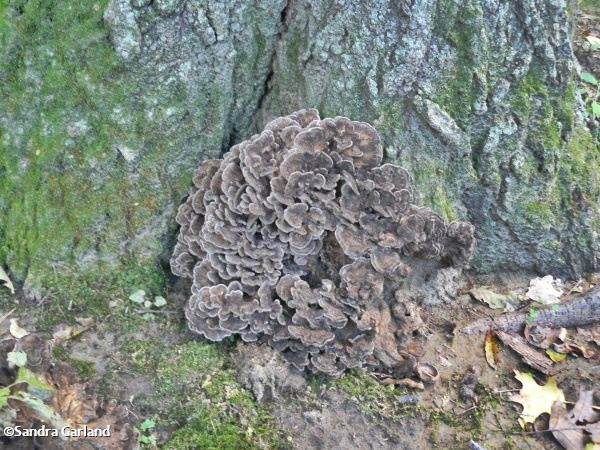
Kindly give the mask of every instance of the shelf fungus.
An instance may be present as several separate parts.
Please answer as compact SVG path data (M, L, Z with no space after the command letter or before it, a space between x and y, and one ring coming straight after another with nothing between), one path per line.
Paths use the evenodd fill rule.
M185 312L190 329L210 340L218 341L237 334L246 342L268 342L295 366L339 377L347 368L370 366L398 374L413 374L420 366L411 350L424 327L414 287L427 282L435 271L450 267L460 267L469 260L474 247L473 226L467 222L446 223L430 209L415 206L410 174L398 165L382 164L383 152L379 136L371 125L342 118L320 119L316 110L303 110L271 121L261 133L231 148L220 160L204 160L195 175L189 196L176 215L181 231L170 263L174 274L191 280L191 295Z

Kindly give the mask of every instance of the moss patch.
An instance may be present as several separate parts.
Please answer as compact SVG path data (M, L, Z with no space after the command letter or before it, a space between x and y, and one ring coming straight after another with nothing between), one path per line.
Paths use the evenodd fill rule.
M79 359L71 357L68 352L64 347L60 346L54 346L52 350L53 357L64 362L68 364L75 369L80 378L85 381L88 381L93 378L96 374L95 364L92 362Z
M132 262L123 266L122 270L116 271L110 265L104 271L101 266L95 271L84 272L63 270L55 273L49 273L40 280L46 299L37 316L36 328L48 331L57 324L67 322L73 323L75 317L103 317L105 321L112 317L119 322L121 329L143 323L140 317L133 312L125 314L124 309L133 310L133 305L128 298L130 294L139 289L143 289L149 297L156 295L165 295L166 281L165 273L158 267L150 264L146 265ZM111 309L109 305L110 301L118 301L121 309Z
M130 355L133 369L140 374L151 378L156 391L139 401L156 411L157 426L176 430L164 447L170 449L228 449L273 448L282 446L281 438L267 410L255 403L250 393L241 387L234 377L234 372L223 355L226 348L221 345L193 342L170 346L162 342L132 341L125 346L124 353Z
M463 130L468 130L475 104L485 86L481 86L481 78L482 69L479 64L482 49L478 48L480 44L480 37L477 27L477 22L481 19L482 13L475 2L465 2L446 1L439 2L436 14L434 35L446 37L453 47L456 55L456 60L452 67L444 72L444 78L438 81L438 87L434 100L445 111L454 119Z
M345 393L356 404L360 411L372 417L381 417L389 419L399 419L413 414L416 408L414 405L399 403L398 399L408 393L404 390L395 388L393 385L385 386L379 383L366 373L360 370L352 370L337 380L330 381L330 385Z

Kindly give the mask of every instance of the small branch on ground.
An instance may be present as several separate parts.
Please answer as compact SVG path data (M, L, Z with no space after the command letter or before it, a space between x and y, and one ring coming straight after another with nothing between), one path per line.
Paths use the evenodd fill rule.
M519 332L525 324L555 328L566 327L585 326L600 323L600 288L596 288L580 298L560 304L541 309L531 310L527 313L517 312L505 314L498 317L479 320L461 330L465 334L475 334L484 333L491 329L495 331L514 332Z

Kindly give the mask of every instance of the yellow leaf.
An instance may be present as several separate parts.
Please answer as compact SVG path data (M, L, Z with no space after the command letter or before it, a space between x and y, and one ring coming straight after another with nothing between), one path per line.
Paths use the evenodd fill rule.
M548 377L548 382L544 385L538 385L531 374L522 372L515 370L515 378L523 385L518 394L514 394L510 398L511 401L521 404L523 409L519 418L519 423L523 429L526 423L533 423L540 415L546 413L550 415L553 403L557 401L564 402L565 400L564 393L557 387L556 380L552 377Z
M566 354L557 352L551 349L546 349L546 353L550 359L554 362L560 362L564 360L567 356Z
M498 353L499 349L495 338L493 333L491 330L486 333L484 347L486 360L493 369L497 368L498 357Z

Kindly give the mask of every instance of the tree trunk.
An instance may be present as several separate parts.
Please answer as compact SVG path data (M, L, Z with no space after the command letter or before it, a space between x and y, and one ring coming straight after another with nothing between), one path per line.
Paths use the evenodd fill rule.
M597 268L600 240L594 239L600 224L597 175L600 165L591 136L578 117L570 23L573 4L552 0L413 0L318 1L300 0L201 2L174 0L113 0L95 3L54 0L34 9L10 3L0 11L0 81L0 257L16 280L28 279L26 286L46 285L63 286L55 278L72 271L119 277L123 266L135 266L144 277L149 265L170 254L175 234L174 215L191 182L192 172L201 159L216 157L270 119L303 107L317 107L324 116L343 115L375 124L382 135L388 161L399 162L412 172L423 202L448 219L468 219L476 225L479 244L472 266L481 272L522 269L571 276Z

